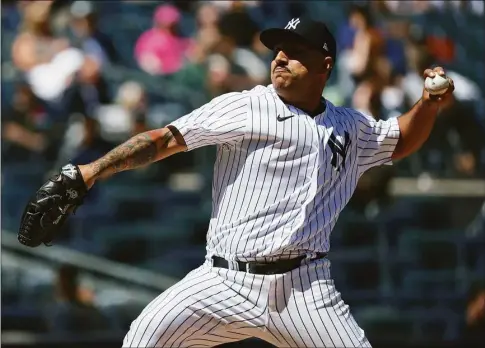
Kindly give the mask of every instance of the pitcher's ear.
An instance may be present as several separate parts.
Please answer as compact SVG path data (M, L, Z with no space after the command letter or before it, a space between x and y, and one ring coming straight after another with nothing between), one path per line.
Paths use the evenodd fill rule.
M332 69L333 65L333 59L331 57L327 56L324 60L327 71L328 70Z

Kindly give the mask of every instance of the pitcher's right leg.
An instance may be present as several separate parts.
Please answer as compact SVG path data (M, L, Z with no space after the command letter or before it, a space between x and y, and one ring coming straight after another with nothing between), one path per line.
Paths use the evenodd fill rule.
M225 310L237 312L238 305L245 300L238 293L224 284L225 278L220 276L217 272L211 271L211 267L205 264L190 273L182 280L167 290L150 303L133 322L123 341L123 347L209 347L245 339L252 336L251 332L228 326L224 317L233 318Z
M168 289L151 302L132 323L129 331L126 335L123 342L123 347L170 347L178 337L188 329L188 325L191 317L195 315L197 308L201 308L207 306L207 301L213 301L213 297L220 291L218 288L222 282L215 274L210 272L210 267L201 266L191 272L179 282ZM181 341L176 343L180 345ZM207 319L212 320L209 316Z

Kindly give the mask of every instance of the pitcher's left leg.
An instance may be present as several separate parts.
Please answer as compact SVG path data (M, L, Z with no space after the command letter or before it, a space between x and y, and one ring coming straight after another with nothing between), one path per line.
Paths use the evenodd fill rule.
M363 331L357 324L350 312L348 306L342 300L339 292L335 289L334 282L330 278L328 260L319 260L303 266L286 274L276 276L274 282L274 302L269 311L269 330L282 342L287 342L289 346L308 347L371 347Z

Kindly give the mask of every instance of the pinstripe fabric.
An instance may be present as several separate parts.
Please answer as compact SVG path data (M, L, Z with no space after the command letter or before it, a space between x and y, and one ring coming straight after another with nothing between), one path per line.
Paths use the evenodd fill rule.
M289 273L277 275L256 275L243 272L212 267L208 261L202 266L188 274L185 278L154 300L133 323L123 342L123 347L189 347L214 346L224 343L233 342L251 337L258 337L278 347L371 347L363 332L358 326L335 288L329 272L330 262L326 259L307 263Z
M180 132L183 136L187 146L188 151L204 146L220 144L228 144L242 140L246 129L247 109L247 93L238 93L234 92L223 95L214 99L209 103L187 115L180 118L172 123Z
M359 177L371 167L391 163L391 156L399 137L398 120L377 121L354 110L334 106L329 101L324 113L312 118L301 110L285 104L279 99L272 86L259 86L250 91L223 95L172 123L182 134L189 150L208 145L217 145L212 191L213 209L207 237L207 254L205 263L148 305L133 323L124 341L123 347L172 347L211 346L252 337L259 337L279 347L371 347L342 300L329 274L330 263L327 259L306 263L289 273L277 275L252 275L236 269L228 270L211 267L211 257L216 255L231 261L272 261L306 254L308 261L315 252L328 252L330 248L330 234L341 211L355 190Z
M306 264L286 274L274 276L270 288L269 320L268 331L274 334L280 341L279 347L371 347L363 331L357 324L350 313L349 308L343 301L340 294L335 288L334 283L330 276L330 262L324 259Z
M210 262L206 261L204 265L193 271L150 303L133 323L123 342L123 347L172 347L213 346L227 342L231 342L253 337L258 337L272 343L278 342L275 336L264 329L267 310L267 297L269 286L269 276L249 274L242 272L211 267Z
M359 178L365 171L374 166L391 163L391 156L399 137L397 119L377 122L370 117L354 110L333 106L329 101L325 112L313 118L298 109L283 103L278 97L272 86L259 86L250 91L222 95L190 114L172 123L183 135L189 150L206 145L217 145L217 159L214 167L213 188L213 206L207 239L207 258L216 255L229 260L252 261L269 261L275 259L290 258L304 254L330 251L330 234L342 209L346 205L355 189ZM341 149L336 155L329 143ZM278 122L278 117L290 117Z

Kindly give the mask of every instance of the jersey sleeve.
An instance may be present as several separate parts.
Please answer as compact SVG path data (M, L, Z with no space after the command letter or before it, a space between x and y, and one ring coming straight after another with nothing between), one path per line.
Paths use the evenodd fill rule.
M392 118L385 121L381 120L377 121L372 117L356 111L358 124L358 163L361 174L372 167L383 165L392 165L392 156L400 136L400 131L397 118Z
M235 92L225 94L215 98L208 103L188 114L172 122L168 125L176 127L183 137L187 146L187 152L203 146L231 143L242 141L244 137L248 119L248 108L249 96L244 92Z

